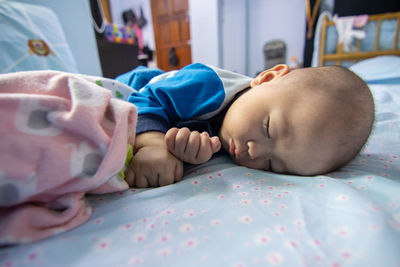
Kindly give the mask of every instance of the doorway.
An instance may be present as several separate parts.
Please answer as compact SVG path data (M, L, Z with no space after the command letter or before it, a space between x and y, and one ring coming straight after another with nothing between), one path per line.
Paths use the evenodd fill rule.
M190 27L189 15L188 0L151 0L151 5L153 24L156 49L157 67L165 71L168 71L181 68L191 63Z

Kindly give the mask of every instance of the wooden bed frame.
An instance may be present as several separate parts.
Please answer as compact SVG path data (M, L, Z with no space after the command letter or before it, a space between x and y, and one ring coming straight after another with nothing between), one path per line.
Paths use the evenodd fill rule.
M396 12L392 13L387 13L374 15L370 15L368 19L369 22L373 21L377 21L376 34L375 32L374 48L372 51L360 52L361 39L358 39L356 45L356 50L353 52L342 52L342 44L338 44L336 53L332 54L325 54L325 46L327 27L331 26L335 24L333 21L328 19L326 15L325 17L324 15L321 30L320 38L319 60L318 65L323 66L325 62L335 62L336 65L341 65L343 61L357 61L373 57L387 55L396 55L400 56L400 48L397 46L399 38L400 16L400 12ZM381 21L395 18L396 22L396 29L394 33L392 48L391 50L377 50L380 48L378 46L380 37Z

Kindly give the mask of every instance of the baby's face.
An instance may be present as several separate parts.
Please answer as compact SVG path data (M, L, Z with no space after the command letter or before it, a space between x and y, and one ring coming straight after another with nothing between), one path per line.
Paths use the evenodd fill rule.
M308 90L284 85L278 82L272 81L254 87L243 94L231 105L226 114L219 135L224 149L229 152L233 160L240 165L252 168L276 172L303 175L311 175L325 172L331 167L336 145L333 137L338 131L335 127L335 119L322 101L316 100Z

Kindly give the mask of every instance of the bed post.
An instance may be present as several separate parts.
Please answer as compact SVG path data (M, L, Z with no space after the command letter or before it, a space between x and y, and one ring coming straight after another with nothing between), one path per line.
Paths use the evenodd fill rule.
M326 34L326 30L327 16L326 15L323 17L322 26L320 40L319 58L318 60L319 60L318 66L323 66L325 50L325 44Z

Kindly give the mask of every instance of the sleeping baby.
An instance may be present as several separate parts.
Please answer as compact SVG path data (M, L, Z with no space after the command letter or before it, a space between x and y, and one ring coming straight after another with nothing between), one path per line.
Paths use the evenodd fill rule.
M291 70L287 65L278 65L261 73L254 79L221 69L200 64L192 64L178 71L163 73L154 69L138 68L116 79L140 91L131 94L128 101L136 105L138 112L134 150L135 155L126 172L129 185L139 187L153 187L171 184L182 179L183 173L183 163L198 164L206 162L222 147L237 164L251 168L280 173L299 175L315 175L330 172L348 163L359 153L370 135L374 120L374 102L368 87L359 77L346 68L335 66Z
M228 71L200 64L192 64L178 71L163 73L157 69L139 68L116 79L124 83L109 79L52 71L35 71L4 74L0 75L0 183L0 246L36 241L73 228L87 221L93 211L84 198L86 193L106 193L125 190L130 186L149 187L168 185L183 179L183 163L198 164L206 162L223 147L239 165L273 172L303 175L314 175L328 172L343 166L356 156L367 140L374 122L374 104L370 91L363 81L347 69L340 67L327 67L290 70L287 65L278 65L261 73L254 79Z

